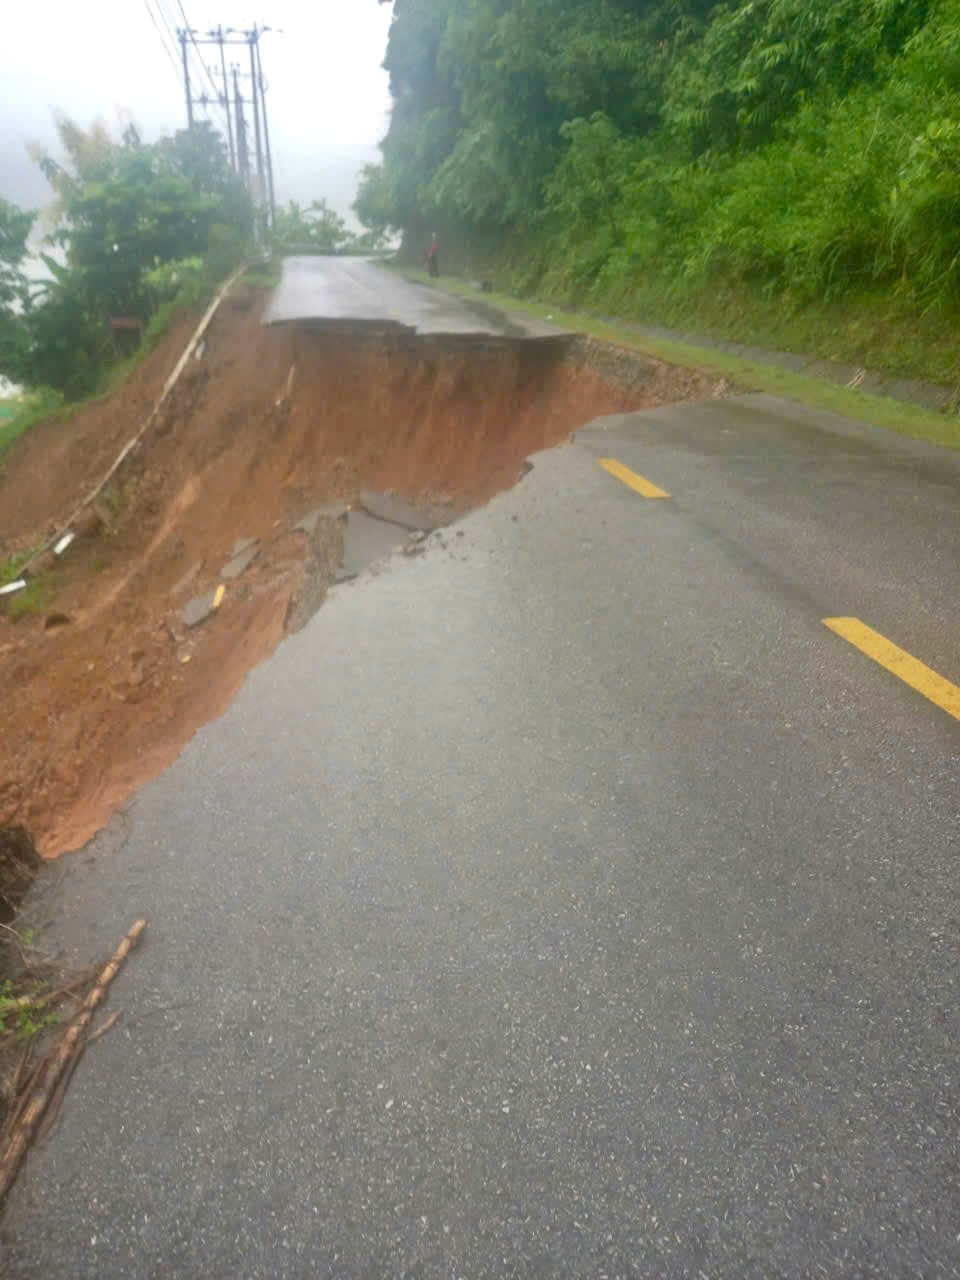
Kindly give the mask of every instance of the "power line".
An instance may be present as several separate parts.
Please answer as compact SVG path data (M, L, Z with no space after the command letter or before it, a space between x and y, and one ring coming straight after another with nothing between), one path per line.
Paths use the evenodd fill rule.
M179 83L180 79L180 72L175 55L174 55L164 39L162 31L160 26L150 4L150 0L144 0L144 5L154 27L161 45L171 65Z
M163 5L162 0L151 0L151 3L162 26L162 39L164 35L171 48L175 51L177 46L177 41L167 13Z

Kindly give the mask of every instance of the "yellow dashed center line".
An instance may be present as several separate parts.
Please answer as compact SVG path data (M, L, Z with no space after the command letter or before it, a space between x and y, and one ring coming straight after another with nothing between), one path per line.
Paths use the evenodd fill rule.
M630 469L615 459L611 458L598 459L600 466L623 483L646 498L651 499L664 499L669 498L670 494Z
M951 716L960 720L960 688L856 618L823 618L824 625ZM603 469L633 490L648 499L668 499L670 494L614 458L602 458L597 461Z
M880 665L953 717L960 720L960 688L890 641L856 618L828 618L823 620L825 625Z

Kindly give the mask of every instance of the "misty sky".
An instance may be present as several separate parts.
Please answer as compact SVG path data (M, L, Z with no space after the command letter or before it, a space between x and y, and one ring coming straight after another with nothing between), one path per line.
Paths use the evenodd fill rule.
M148 138L186 125L178 44L169 40L179 66L172 65L150 16L174 29L185 24L175 0L23 0L4 5L4 32L0 47L0 78L5 96L0 121L0 196L26 207L39 207L51 199L49 188L24 148L29 140L55 144L50 108L59 107L85 125L99 115L117 134L131 117ZM377 158L377 144L386 130L389 101L387 78L381 68L392 8L375 0L259 0L181 0L192 27L205 30L216 25L248 29L255 20L283 30L261 38L278 201L326 198L342 213L348 213L361 166ZM231 51L244 70L248 68L246 48ZM210 45L204 61L217 65L219 52ZM211 119L223 129L223 111L211 111Z

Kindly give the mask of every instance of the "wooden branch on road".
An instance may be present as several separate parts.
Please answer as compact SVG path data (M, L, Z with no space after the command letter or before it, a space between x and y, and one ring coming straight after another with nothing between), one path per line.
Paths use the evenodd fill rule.
M127 957L139 940L146 927L146 920L140 918L132 926L100 974L96 984L86 997L80 1011L72 1021L62 1039L39 1073L27 1103L19 1109L0 1160L0 1201L4 1198L13 1183L31 1141L63 1077L71 1068L87 1043L87 1031L96 1010Z

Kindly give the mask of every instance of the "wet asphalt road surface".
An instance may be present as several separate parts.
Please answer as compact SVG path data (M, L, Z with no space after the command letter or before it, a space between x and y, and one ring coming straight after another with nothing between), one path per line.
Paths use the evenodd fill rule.
M561 331L532 317L507 316L496 308L407 281L363 258L298 256L284 259L282 280L276 290L265 318L267 323L309 320L342 329L345 323L356 329L405 330L424 336L503 338L561 338Z
M151 929L110 996L124 1018L80 1063L55 1134L30 1158L2 1228L10 1276L25 1277L748 1277L960 1276L958 977L960 973L960 722L823 626L824 617L855 616L960 684L960 468L958 458L759 396L603 420L568 447L537 456L532 474L484 510L428 540L424 553L337 588L311 624L254 673L233 705L81 855L59 864L41 906L69 951L89 961L145 913ZM599 467L610 456L671 493L650 501Z

